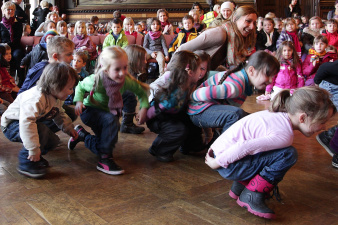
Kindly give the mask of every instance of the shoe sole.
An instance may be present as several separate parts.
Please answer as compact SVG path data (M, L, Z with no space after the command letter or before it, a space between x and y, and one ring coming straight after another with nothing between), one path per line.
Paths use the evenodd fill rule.
M97 170L98 170L104 173L111 175L120 175L124 173L125 171L124 170L118 171L108 171L98 166L97 165Z
M73 151L75 148L75 146L73 149L71 148L70 147L71 142L73 139L71 136L68 142L68 145L67 146L69 150Z
M21 174L31 178L39 178L45 175L45 173L41 174L33 174L26 171L21 170L18 168L17 167L17 171Z
M235 200L236 200L240 197L239 196L235 194L235 193L230 190L229 192L229 196Z
M238 198L236 202L237 202L238 205L245 208L251 213L257 216L268 219L275 219L276 217L276 215L271 213L263 213L257 212L251 209L252 208L248 205L250 204L245 203L240 201L240 198Z
M329 148L328 150L328 148L320 139L318 134L316 137L316 138L318 142L327 152L332 158L333 156L333 154Z
M338 163L332 162L332 166L336 168L338 168Z

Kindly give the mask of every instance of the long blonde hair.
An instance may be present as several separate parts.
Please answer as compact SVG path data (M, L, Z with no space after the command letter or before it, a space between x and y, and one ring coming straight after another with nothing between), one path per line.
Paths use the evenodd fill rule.
M85 35L87 35L86 24L85 22L81 21L77 21L75 24L74 33L75 37L77 34L77 28L81 26L85 26L83 27L85 28L83 32L84 32Z

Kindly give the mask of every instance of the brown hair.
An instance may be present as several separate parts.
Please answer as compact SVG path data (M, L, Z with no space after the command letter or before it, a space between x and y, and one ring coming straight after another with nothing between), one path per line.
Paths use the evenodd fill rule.
M209 54L202 50L198 50L193 52L200 57L201 63L203 62L207 62L206 74L205 75L202 79L197 82L197 86L198 86L206 80L208 79L211 65L210 62L211 58Z
M328 116L330 109L333 109L333 115L338 111L330 99L330 95L328 91L315 86L308 86L297 89L291 96L290 94L290 90L284 90L278 93L274 98L270 107L269 111L274 112L285 112L294 115L299 112L304 112L307 116L311 118L312 124L318 122L324 121Z
M296 20L295 22L294 18L289 17L287 18L286 18L284 23L283 24L284 29L286 29L286 26L291 23L294 23L296 26Z
M159 14L163 12L165 13L168 18L169 16L168 12L164 9L159 9L157 12L157 18L159 18Z
M76 86L78 82L78 75L74 69L70 67L71 66L67 64L62 62L54 62L56 63L51 63L49 64L45 67L39 80L36 85L41 88L42 93L47 94L51 94L54 92L58 92L64 89L64 88L70 80L74 80L75 81L75 85L73 86Z
M91 24L92 23L96 23L94 22L99 21L99 18L97 16L92 16L90 19Z
M283 55L282 57L283 49L286 46L292 49L293 50L292 57L292 62L291 67L295 69L300 62L300 60L294 45L292 41L283 41L280 45L276 52L276 58L277 58L279 62L283 61Z
M129 73L135 77L135 75L145 72L146 66L145 60L147 52L146 51L142 46L136 44L132 44L125 47L124 49L128 57L128 69Z
M84 63L86 63L88 59L88 55L84 52L86 51L79 50L77 51L75 51L73 55L75 55L79 57L83 60Z
M319 35L316 37L315 37L313 42L314 44L320 42L322 42L326 44L327 46L328 44L328 38L327 40L326 36L324 36L320 34L321 35Z
M191 20L193 24L194 22L194 20L192 16L190 15L185 15L182 19L182 24L184 20Z
M326 25L331 24L336 24L334 25L338 26L338 21L335 19L329 19L331 20L327 20L325 23Z
M161 23L159 19L157 18L148 18L147 21L148 22L147 26L147 30L150 31L151 31L151 26L154 21L155 21L160 25L159 30L160 31L162 31Z
M274 19L270 18L271 17L267 17L263 19L263 24L266 20L267 21L273 24L273 28L275 25Z

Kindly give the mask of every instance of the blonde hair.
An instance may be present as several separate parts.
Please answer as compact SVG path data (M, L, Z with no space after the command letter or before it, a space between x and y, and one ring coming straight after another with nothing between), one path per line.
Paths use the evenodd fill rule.
M132 23L133 28L135 24L132 18L130 17L128 17L124 19L123 22L123 29L126 31L127 30L126 27L125 27L127 23Z
M74 33L75 37L77 34L77 28L81 26L83 26L85 28L83 32L84 32L85 35L87 35L86 26L85 22L81 21L77 21L75 24Z
M276 16L275 13L271 12L268 12L265 16L265 18L269 18L273 19L277 17Z
M16 5L13 3L9 1L7 2L6 2L2 5L1 9L2 11L2 15L4 15L4 11L9 8L14 8L14 12L16 9Z
M74 49L75 45L71 40L65 37L55 36L51 38L47 44L47 53L50 60L52 58L53 53L59 54L63 53L68 47Z
M284 90L278 93L274 98L270 107L269 111L274 112L285 112L294 115L300 112L304 112L312 120L311 123L321 122L326 120L329 114L330 109L334 110L333 111L333 115L338 111L330 99L330 95L329 92L321 88L314 86L308 86L297 89L291 96L290 94L290 90Z
M53 12L49 12L47 15L45 20L50 20L50 17L55 14L55 16L56 14L58 18L59 17L58 13L55 11L51 11Z
M61 20L62 21L58 21L56 28L57 31L60 35L60 28L64 26L67 28L67 23L65 21Z
M134 75L138 74L143 73L145 72L146 66L145 60L147 52L146 51L142 46L134 44L133 44L125 47L124 49L128 57L128 70L130 74L134 76Z
M49 3L47 1L43 0L40 2L41 9L42 8L49 8Z
M286 18L284 23L283 24L284 29L286 29L286 26L291 23L295 24L296 26L296 21L293 19L295 18L289 17L287 18Z

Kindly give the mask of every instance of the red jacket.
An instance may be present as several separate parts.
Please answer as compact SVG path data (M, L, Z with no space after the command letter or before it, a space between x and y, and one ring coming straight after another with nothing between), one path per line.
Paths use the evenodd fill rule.
M337 48L338 50L338 32L332 33L330 33L326 31L326 33L322 33L322 35L327 37L328 41L328 44L333 46Z
M14 78L11 77L5 67L0 67L0 92L12 93L12 88L16 87Z

